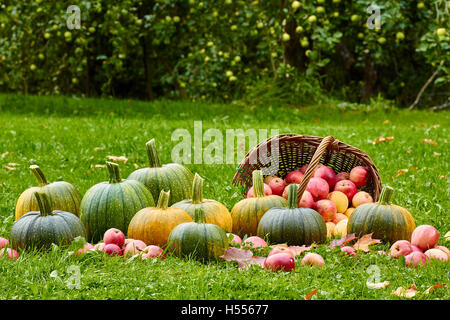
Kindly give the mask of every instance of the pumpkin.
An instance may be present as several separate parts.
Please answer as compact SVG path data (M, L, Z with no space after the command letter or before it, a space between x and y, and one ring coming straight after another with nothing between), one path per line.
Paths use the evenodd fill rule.
M17 202L15 210L15 220L17 220L25 214L32 211L38 211L39 208L37 200L34 196L35 192L44 192L50 197L52 208L55 210L59 210L72 213L78 216L80 204L82 197L79 191L71 184L67 182L61 181L49 183L39 166L31 164L30 169L35 176L38 182L38 186L29 188L21 194Z
M14 224L11 229L10 236L11 242L14 248L24 248L47 249L53 244L64 246L69 244L77 237L86 237L85 229L79 218L73 213L57 210L53 210L49 197L46 192L35 192L34 196L38 204L39 210L30 212L24 215L18 220Z
M133 171L128 178L142 182L150 191L152 194L154 199L157 199L162 190L170 191L171 197L170 195L169 206L182 200L191 198L193 175L191 171L182 165L175 163L161 165L161 163L156 149L155 140L151 139L146 145L150 166L147 168L143 168Z
M324 220L318 212L309 208L298 208L298 184L290 184L288 187L288 208L276 207L272 208L264 214L259 223L257 231L257 235L262 238L266 237L270 243L286 243L289 245L309 245L313 243L321 243L325 241L327 236L327 228Z
M398 240L406 240L410 241L412 233L415 228L415 222L413 217L406 209L394 204L390 204L391 199L394 189L389 186L385 186L382 190L379 201L375 203L368 203L358 206L351 215L348 222L347 229L348 234L354 233L358 236L373 233L372 238L381 239L386 242L394 243Z
M246 235L253 236L257 234L257 228L260 220L267 210L274 207L287 207L287 201L282 197L275 195L266 196L264 192L264 183L262 174L260 170L254 170L252 174L252 178L254 194L254 197L241 200L232 207L231 214L233 223L232 232L242 237Z
M225 251L229 246L228 239L225 230L214 224L206 223L206 215L204 211L200 206L194 209L194 222L182 223L175 227L170 234L168 241L168 250L178 257L192 257L201 260L216 260L225 253Z
M204 180L201 176L196 173L194 177L192 190L192 199L188 200L184 200L176 203L171 206L173 207L182 209L191 215L191 217L194 217L194 213L196 208L200 208L204 211L206 223L215 224L223 229L228 232L231 232L232 228L232 220L231 215L229 211L226 206L216 200L204 199L202 195L203 189L203 184Z
M178 208L168 207L171 192L162 190L159 197L156 207L148 207L138 211L131 221L128 228L128 237L134 239L140 240L149 245L156 245L160 247L166 246L171 231L178 225L185 222L192 222L193 220L191 216L185 211Z
M104 233L111 228L116 228L122 231L126 231L131 220L136 213L143 208L155 205L152 196L148 189L139 181L131 180L122 180L120 175L118 163L107 162L107 167L109 171L110 180L105 182L99 183L90 188L86 193L81 202L80 211L80 218L86 228L88 240L96 242L103 238Z

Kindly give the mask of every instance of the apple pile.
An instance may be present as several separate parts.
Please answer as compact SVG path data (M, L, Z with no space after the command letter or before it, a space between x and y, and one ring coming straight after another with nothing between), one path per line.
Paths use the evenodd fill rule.
M359 190L367 184L370 178L370 174L366 168L361 166L354 167L350 172L341 172L336 174L333 169L320 163L315 170L312 177L308 183L305 191L298 203L298 207L303 208L310 208L316 210L324 219L326 223L328 237L337 236L345 236L346 232L348 219L357 206L367 203L373 202L373 198L369 193ZM284 179L274 175L266 176L264 180L264 191L266 195L278 195L288 199L288 185L293 183L300 184L306 171L308 163L298 170L294 170L288 173ZM253 188L250 188L246 197L253 197Z
M432 225L421 225L414 230L411 237L411 241L405 240L398 240L391 246L389 255L392 257L397 258L404 255L407 268L408 267L415 267L426 264L431 263L431 259L435 259L448 262L450 258L450 250L444 246L437 246L439 239L439 233Z
M4 238L0 237L0 258L7 255L7 257L11 260L17 260L19 257L19 253L15 250L11 248L8 248L9 244L10 244L9 240Z
M110 228L104 233L103 241L95 245L95 246L87 242L84 247L73 254L78 256L90 251L100 251L105 253L109 256L123 256L127 258L138 254L141 259L146 259L159 257L163 260L165 259L165 255L159 246L152 245L148 246L141 240L127 239L121 230L114 228Z

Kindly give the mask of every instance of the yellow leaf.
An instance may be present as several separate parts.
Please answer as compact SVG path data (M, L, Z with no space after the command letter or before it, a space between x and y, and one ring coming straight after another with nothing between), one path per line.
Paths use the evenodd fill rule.
M405 289L402 287L397 288L396 290L392 292L392 295L398 296L399 297L410 298L414 297L417 293L417 289L415 285L414 284L407 289Z
M382 289L387 287L391 284L390 283L389 281L383 281L385 282L375 283L366 282L367 287L368 287L372 289Z
M378 239L372 239L372 234L374 233L369 233L371 234L367 234L358 239L358 240L353 246L354 249L359 250L366 252L368 252L370 251L369 246L372 245L379 243L381 243L382 242Z
M129 160L124 156L107 156L108 159L112 161L116 162L120 161L125 163Z
M317 294L318 290L319 289L314 289L314 290L305 295L304 300L310 300L313 296Z

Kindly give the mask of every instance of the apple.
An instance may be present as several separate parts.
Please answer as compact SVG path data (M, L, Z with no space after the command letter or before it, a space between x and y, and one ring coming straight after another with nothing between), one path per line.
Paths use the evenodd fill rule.
M302 180L304 175L302 172L298 171L290 171L286 176L284 180L285 180L286 184L297 183L295 184L300 184Z
M268 255L269 256L281 253L290 255L293 259L294 257L294 253L290 250L287 248L280 247L272 249Z
M303 48L304 46L304 48L309 46L309 41L307 37L304 37L304 38L300 40L300 43Z
M93 249L95 247L92 244L88 243L86 243L83 247L83 248L78 249L74 254L75 256L79 256L87 252L88 251Z
M301 261L301 265L304 266L308 265L313 266L323 267L325 263L325 262L322 256L316 253L307 253L303 259Z
M336 183L342 180L350 180L350 174L346 172L341 172L336 175Z
M316 7L316 12L319 13L324 13L325 11L324 7L320 6Z
M165 255L162 249L158 246L154 245L150 245L143 249L143 250L141 253L141 259L158 258L158 257L162 259L163 260L165 259Z
M346 219L339 221L336 225L336 226L334 230L334 235L337 237L341 237L341 238L346 236L347 234L347 229L348 219Z
M447 255L450 260L450 251L447 247L443 246L436 246L435 249L438 249L442 251L447 254Z
M359 15L355 14L351 16L351 20L352 22L356 22L359 21L360 17Z
M111 256L116 255L120 256L122 255L122 251L120 247L118 245L111 243L109 244L105 244L102 251L106 253Z
M124 244L125 240L125 236L122 231L116 228L109 228L105 233L103 238L105 245L112 244L114 244L121 248Z
M405 260L406 264L404 264L408 267L416 267L419 265L423 265L427 263L428 257L424 254L420 252L413 252L406 256L405 255Z
M277 271L282 271L289 272L293 270L295 270L295 261L293 257L289 254L285 253L279 253L268 256L265 260L264 263L264 269L268 270Z
M303 194L301 199L299 200L298 205L299 208L311 208L311 209L315 208L315 205L313 197L309 191L305 190Z
M295 31L297 32L295 33L300 33L304 31L302 30L304 30L302 26L297 26Z
M340 213L336 213L336 215L333 221L332 222L336 224L343 220L348 219L348 217L344 214Z
M337 210L338 213L344 213L348 208L348 204L349 204L347 196L343 193L339 191L333 191L328 194L327 198L335 203Z
M228 240L231 234L234 237L229 241L230 243L231 244L241 245L242 244L242 240L239 236L232 233L227 233L227 236Z
M326 199L322 200L317 201L317 211L323 218L325 222L331 222L335 219L337 211L336 206L331 200L327 200Z
M317 19L315 15L312 15L308 17L308 22L313 23L317 21Z
M0 249L4 248L9 245L9 240L5 238L0 237Z
M441 37L445 36L446 32L446 29L444 28L438 28L436 31L437 35L440 37Z
M325 180L328 184L330 189L333 189L336 183L336 175L333 169L329 167L322 165L315 169L315 171L313 177L321 178Z
M395 258L397 258L402 255L403 256L409 255L409 254L413 252L413 249L410 242L406 240L398 240L391 246L389 255Z
M89 250L96 251L104 251L105 244L102 242L101 243L97 243L92 249Z
M297 10L301 5L302 4L298 1L293 1L291 5L294 10Z
M425 4L423 2L419 2L417 5L417 8L420 9L424 9L425 8Z
M347 209L344 214L348 217L346 218L350 218L351 214L353 213L355 209L354 207L351 207Z
M355 249L353 247L349 246L344 246L342 247L341 248L341 252L343 252L345 257L345 255L347 255L351 256L355 256L357 254Z
M439 233L433 226L429 225L421 225L416 228L413 232L411 238L411 244L416 246L420 248L420 249L424 251L431 248L434 248L438 242L439 238Z
M396 35L396 39L400 41L404 40L405 36L403 32L397 32Z
M314 177L312 178L311 178L307 185L306 190L310 192L313 197L315 201L322 199L326 199L328 195L329 191L329 186L326 180L325 180L321 178Z
M270 187L266 184L264 182L264 194L267 196L272 195L272 191ZM254 195L253 186L248 190L247 194L247 198L251 198L255 196Z
M450 231L448 231L444 236L444 238L446 241L450 241Z
M441 250L434 248L430 249L429 249L424 253L428 258L429 259L437 259L443 261L448 262L448 255L444 252Z
M363 39L364 37L364 33L360 33L362 32L358 33L358 35L357 35L359 39Z
M143 251L147 246L143 241L139 240L132 240L132 241L128 243L125 247L123 254L125 256L132 256L139 253Z
M352 203L353 207L357 208L359 206L366 203L373 203L373 199L371 195L368 193L364 191L360 191L356 193L352 199Z
M44 38L46 39L50 39L51 38L51 34L47 32L45 33L44 34Z
M306 164L302 166L302 167L298 170L304 174L306 171L309 165L310 164Z
M17 260L19 258L19 254L16 250L9 248L4 248L0 250L0 258L7 254L8 254L8 258L11 260Z
M335 223L331 222L326 222L327 232L327 238L331 238L334 235Z
M252 236L244 240L243 245L244 247L249 246L252 248L266 247L268 246L266 242L261 238L256 236Z
M350 172L349 176L349 180L353 182L356 186L357 187L361 187L365 185L366 185L369 180L370 176L369 172L366 168L361 166L358 166L353 168Z
M340 191L344 193L347 197L350 204L352 201L353 196L358 192L358 190L356 186L352 181L348 180L342 180L338 182L337 182L335 186L334 191Z
M379 44L383 44L386 43L386 38L382 37L379 37L378 40L377 40Z
M411 246L413 252L417 251L415 252L419 252L423 253L422 249L421 249L418 247L414 245L411 245Z
M290 39L290 35L287 33L283 33L282 37L282 41L284 42L288 42Z
M37 70L35 69L37 68L35 64L31 64L29 68L30 68L31 71Z
M286 186L286 184L284 180L280 178L275 178L271 180L268 185L271 189L272 190L272 194L280 196L284 195L283 194L283 192Z

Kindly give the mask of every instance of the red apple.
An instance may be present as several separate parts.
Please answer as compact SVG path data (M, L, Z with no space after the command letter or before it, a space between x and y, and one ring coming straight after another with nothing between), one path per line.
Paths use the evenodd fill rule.
M349 246L344 246L342 247L341 248L341 252L345 253L343 254L346 255L355 256L357 254L355 249L353 247Z
M7 254L9 259L12 260L17 260L19 258L19 254L16 250L9 248L4 248L0 250L0 258Z
M118 245L111 243L109 244L107 244L104 246L102 251L106 253L111 256L116 255L120 256L122 255L122 251L120 247Z
M133 240L126 245L124 250L123 255L127 257L128 256L132 256L139 253L143 251L147 246L143 241L139 240Z
M274 271L282 271L289 272L293 270L295 270L295 261L293 257L289 254L285 253L279 253L268 256L265 260L264 263L264 269L268 269Z
M332 222L335 218L337 213L337 209L336 206L333 201L325 199L323 200L319 200L317 203L317 212L323 217L325 222Z
M314 198L313 197L309 191L305 190L302 196L302 197L298 203L298 207L301 208L314 208L315 206Z
M438 249L442 251L447 254L449 261L450 259L450 251L447 247L443 246L436 246L435 249Z
M348 217L344 214L338 212L335 217L333 221L332 222L336 224L338 224L340 221L348 219Z
M350 181L352 181L357 187L361 187L367 184L368 181L370 177L369 171L364 167L360 166L358 166L353 168L350 172Z
M120 248L122 248L125 242L125 236L122 231L116 228L110 228L105 232L103 240L104 240L105 245L111 244L115 244L116 245Z
M395 258L397 258L402 255L403 256L409 255L409 254L413 252L413 249L410 242L406 240L398 240L391 246L389 255Z
M315 170L313 177L321 178L327 181L328 184L331 191L333 189L336 183L336 175L333 169L329 167L322 165Z
M237 235L231 233L227 233L227 238L229 238L231 234L233 237L230 242L230 244L241 245L242 241L242 239Z
M294 258L294 253L290 250L287 248L280 247L272 249L268 255L269 256L276 254L282 253L290 255Z
M448 256L444 251L434 248L430 249L428 249L424 254L430 259L437 259L443 261L448 262Z
M269 183L269 187L271 188L272 192L272 194L280 196L282 196L284 190L286 186L286 184L284 180L280 178L273 178Z
M269 175L264 178L264 182L265 184L269 184L271 180L276 178L281 179L277 176L273 175Z
M301 265L304 266L308 265L322 267L324 266L325 262L322 256L316 253L307 253L303 259L301 261Z
M264 192L266 196L272 195L272 191L270 187L268 186L270 185L264 184ZM250 188L247 193L247 198L251 198L254 197L253 186L251 187Z
M337 182L334 188L334 191L340 191L344 193L347 196L349 203L352 203L352 199L354 195L358 192L358 190L356 186L352 181L348 180L342 180L338 182Z
M295 184L300 184L302 180L304 175L302 172L298 171L291 171L286 175L285 180L286 184L297 183Z
M422 249L421 249L418 247L414 245L411 245L412 251L413 252L419 252L423 253Z
M311 178L307 185L306 190L310 192L313 197L315 201L322 199L326 199L328 195L329 191L329 186L326 180L319 178L315 177Z
M141 254L141 258L143 259L156 258L160 257L163 261L165 259L165 255L162 249L158 246L154 245L150 245L145 248L144 249Z
M86 243L83 248L78 249L74 254L75 256L79 256L85 253L89 250L93 249L95 247L92 244L88 243Z
M353 207L357 208L359 206L366 203L372 203L373 201L373 200L372 196L368 193L364 191L359 191L354 195L352 199L352 203Z
M350 176L349 173L345 172L341 172L336 175L336 183L342 180L350 180Z
M304 174L306 171L309 165L310 164L306 164L302 166L299 170L300 172Z
M413 252L406 256L405 255L405 260L407 268L408 267L416 267L419 265L423 265L427 263L428 257L424 254L420 252Z
M89 250L96 251L104 251L105 244L102 242L101 243L97 243L92 249Z
M4 248L9 245L9 240L4 238L0 237L0 249Z
M249 246L252 248L265 247L267 247L268 246L266 242L262 238L255 236L251 236L244 240L243 245L244 247Z
M416 246L425 251L430 248L434 248L438 242L439 238L439 233L433 226L429 225L422 225L417 227L413 232L411 238L411 244Z

